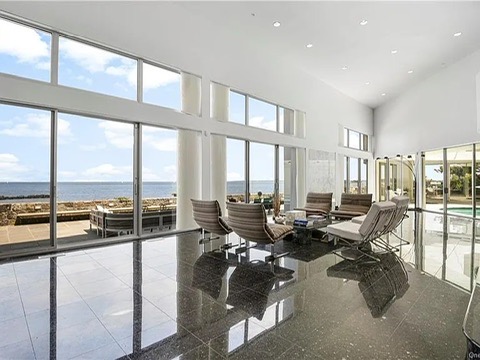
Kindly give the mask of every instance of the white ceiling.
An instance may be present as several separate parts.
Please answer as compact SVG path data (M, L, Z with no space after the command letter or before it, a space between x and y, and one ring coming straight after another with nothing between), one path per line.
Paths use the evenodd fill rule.
M311 75L322 80L360 102L374 108L394 97L410 87L480 48L480 2L234 2L209 2L181 3L184 8L208 19L224 31L243 34L244 38L258 44L258 51L262 51L268 58L280 57ZM369 20L366 26L359 25L362 19ZM273 27L273 21L280 21L281 27ZM462 32L462 36L454 37L455 32ZM304 46L312 42L313 47L308 49ZM390 54L393 49L398 50L397 55ZM237 46L246 46L243 42ZM415 70L409 75L408 70ZM345 65L348 69L342 70Z
M138 34L151 34L152 39L166 33L172 46L180 46L185 49L192 48L192 52L215 49L216 53L224 53L228 62L228 55L256 53L254 58L263 60L265 64L280 62L323 81L360 102L374 108L391 99L410 87L480 48L480 2L240 2L153 2L94 2L84 3L36 2L26 5L21 2L0 2L0 7L37 20L56 17L58 27L67 24L72 29L92 28L101 31L112 31L120 39L132 38L132 28ZM274 20L281 22L280 28L273 27ZM364 19L369 21L364 27L359 24ZM456 38L452 34L461 31L462 35ZM313 47L308 49L304 46L312 42ZM390 54L393 49L399 50L396 55ZM414 70L413 74L406 73L410 68ZM207 45L205 39L211 40ZM204 39L201 45L199 39ZM172 27L177 22L178 26Z

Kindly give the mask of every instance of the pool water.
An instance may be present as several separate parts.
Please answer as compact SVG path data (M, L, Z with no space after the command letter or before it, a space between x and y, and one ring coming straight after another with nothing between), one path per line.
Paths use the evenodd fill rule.
M450 213L468 216L472 216L473 212L473 209L470 207L448 207L447 210L448 213ZM476 210L476 217L480 217L480 210L478 207Z

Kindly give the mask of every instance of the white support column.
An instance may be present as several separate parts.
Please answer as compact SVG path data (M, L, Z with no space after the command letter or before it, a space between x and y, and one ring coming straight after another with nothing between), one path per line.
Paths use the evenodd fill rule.
M225 214L225 205L227 193L227 170L226 147L226 137L224 136L216 135L211 137L211 146L210 150L211 158L211 198L219 201L219 203L223 214ZM212 99L211 103L212 107L211 110L212 118L218 121L227 122L229 114L229 88L223 85L212 83L211 91Z
M297 151L297 204L293 204L293 206L299 206L299 203L305 202L306 196L306 149L300 147ZM305 113L301 111L295 110L295 136L303 138L305 137Z
M197 227L192 215L192 207L190 199L199 199L201 195L201 133L189 130L178 130L177 177L177 219L176 228L182 230ZM182 73L182 111L199 117L201 113L201 79L193 75L186 73Z

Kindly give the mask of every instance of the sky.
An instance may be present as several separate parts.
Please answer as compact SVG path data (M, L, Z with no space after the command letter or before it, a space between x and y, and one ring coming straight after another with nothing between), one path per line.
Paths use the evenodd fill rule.
M59 113L58 120L58 181L131 181L133 172L133 125ZM49 181L50 132L51 116L49 111L0 104L0 181ZM135 60L65 38L59 37L59 84L128 99L136 101L137 69ZM51 42L50 34L0 19L0 72L50 82ZM177 131L143 126L143 181L176 181L177 171ZM143 74L143 84L144 102L179 110L181 106L181 81L180 74L144 63ZM274 180L274 145L251 143L251 167L250 172L252 180ZM276 127L276 106L250 97L248 121L249 125L275 131ZM244 180L244 142L229 138L227 148L227 181ZM230 102L230 121L245 123L245 96L231 91Z

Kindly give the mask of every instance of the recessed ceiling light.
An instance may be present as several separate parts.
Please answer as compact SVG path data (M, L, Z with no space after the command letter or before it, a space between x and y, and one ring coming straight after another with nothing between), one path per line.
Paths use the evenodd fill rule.
M370 85L370 82L365 82L365 85Z
M364 19L360 22L361 27L362 26L363 26L367 24L368 24L368 20Z
M386 93L382 93L381 96L386 96Z
M391 50L391 54L397 54L398 52L398 50L394 49L395 50Z
M414 70L410 70L406 73L411 74L415 71Z
M342 70L346 70L349 68L347 66L343 66L342 69Z
M278 27L282 24L280 22L276 21L273 23L273 24L274 27Z
M310 43L305 46L308 48L312 48L313 46L314 45Z
M462 32L457 32L453 34L454 37L458 37L462 35Z

